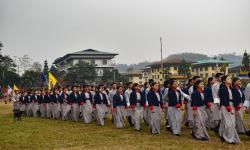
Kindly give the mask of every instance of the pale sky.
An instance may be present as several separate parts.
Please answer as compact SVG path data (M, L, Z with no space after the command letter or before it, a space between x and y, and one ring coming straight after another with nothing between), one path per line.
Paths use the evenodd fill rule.
M204 54L211 55L236 52L238 54L242 54L245 48L250 53L250 0L0 0L0 41L4 43L3 53L12 56L20 56L27 54L34 60L42 63L46 58L51 64L56 58L66 54L90 48L108 52L120 53L115 59L116 63L125 63L129 64L144 61L154 61L160 59L160 46L159 37L163 36L163 58L171 54L185 52L198 52Z

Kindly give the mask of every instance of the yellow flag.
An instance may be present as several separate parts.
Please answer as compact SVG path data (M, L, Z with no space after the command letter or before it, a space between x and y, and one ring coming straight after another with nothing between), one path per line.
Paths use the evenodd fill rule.
M17 91L15 90L19 91L19 90L15 84L14 83L13 91Z
M50 89L58 82L56 78L49 72L49 89Z

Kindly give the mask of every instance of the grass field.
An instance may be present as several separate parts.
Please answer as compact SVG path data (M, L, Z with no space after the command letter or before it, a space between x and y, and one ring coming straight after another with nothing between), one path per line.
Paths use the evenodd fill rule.
M188 149L238 149L236 150L250 149L250 138L245 136L241 136L241 144L237 145L230 145L226 143L222 143L218 137L214 133L209 131L211 141L207 142L199 141L195 140L191 137L190 130L185 127L182 128L182 135L179 137L172 136L169 132L164 130L164 125L162 125L162 130L160 135L151 135L145 125L143 125L143 129L140 133L135 131L127 125L125 129L115 129L110 120L107 120L104 127L99 126L94 123L90 124L84 124L83 122L79 122L52 120L37 118L22 117L22 122L13 122L12 105L10 104L5 104L1 101L0 106L0 149L9 149L13 150L18 149L112 149L116 150L121 149L181 149L185 150Z

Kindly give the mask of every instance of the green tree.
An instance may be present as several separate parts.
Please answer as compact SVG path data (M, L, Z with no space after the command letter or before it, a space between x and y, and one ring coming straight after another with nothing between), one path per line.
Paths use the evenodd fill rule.
M44 64L43 72L46 77L47 80L48 78L48 73L49 69L47 59L46 61L45 59Z
M191 64L188 64L184 58L183 58L179 66L178 70L178 74L181 75L182 75L188 78L191 74L190 65Z
M103 72L103 77L102 75L101 80L104 84L108 84L108 85L112 83L113 82L114 74L112 70L110 69L104 69Z
M249 56L245 50L245 52L243 56L242 63L244 67L249 67L249 62L250 64L249 60Z
M95 70L95 66L93 64L89 64L89 63L83 61L79 61L76 65L69 69L67 74L66 75L66 79L72 83L73 84L93 83L96 78L97 75Z
M38 87L39 87L40 83L40 74L42 73L38 72L37 72L33 70L27 70L22 76L22 78L21 78L23 86L27 88Z

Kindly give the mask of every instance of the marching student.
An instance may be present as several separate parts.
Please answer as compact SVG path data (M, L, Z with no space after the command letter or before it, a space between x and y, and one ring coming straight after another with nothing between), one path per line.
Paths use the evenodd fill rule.
M19 99L20 105L20 111L21 115L24 114L26 107L25 103L24 102L25 97L27 93L24 91L22 91L20 95L20 101Z
M219 91L221 84L221 77L224 75L221 73L216 73L215 75L215 79L214 83L211 88L212 89L213 99L214 103L213 101L212 106L213 114L212 112L213 117L212 115L213 121L213 126L211 127L216 127L212 129L217 133L219 132L220 123L221 117L220 102Z
M164 116L165 120L165 125L166 129L168 129L169 131L170 127L169 123L168 108L168 97L169 85L170 81L169 80L165 80L167 81L164 81L164 89L163 87L162 94L163 104L165 107L165 118Z
M31 116L37 117L39 112L39 108L38 99L39 98L38 94L36 90L33 90L32 97L31 95L32 105L32 113L33 115Z
M111 90L109 90L108 98L108 102L111 106L111 109L113 108L113 97L116 93L117 91L117 84L118 83L114 82L112 84ZM110 110L112 117L112 121L114 121L113 114L113 112L114 111Z
M150 84L152 83L146 82L144 84L144 89L142 95L143 93L143 96L145 99L146 106L144 107L143 114L144 123L148 125L149 125L149 119L150 121L149 116L149 110L148 106L147 95L151 88L151 85ZM152 79L151 81L153 82Z
M63 121L70 119L70 116L71 106L68 100L68 96L67 92L68 94L68 90L67 88L63 88L62 91L62 93L60 97L61 101L61 105L62 111L61 110L62 120L65 120Z
M104 89L104 85L99 85L97 88L97 90L94 97L94 101L93 108L95 113L95 117L97 121L97 125L98 124L102 126L104 126L104 122L105 116L107 112L108 108L107 107L108 105L107 96L103 93Z
M245 88L244 94L245 96L245 100L243 104L243 105L245 109L245 113L248 114L248 125L250 125L250 83L248 83ZM250 79L250 71L248 74L248 78Z
M140 131L141 129L141 121L143 117L143 108L146 106L145 99L143 96L143 95L139 87L139 85L138 83L134 83L132 89L133 90L130 95L129 100L131 111L131 115L135 130Z
M85 123L91 123L92 119L92 111L93 113L92 107L93 109L92 105L93 101L91 93L89 90L88 86L84 86L83 90L84 88L84 90L81 95L81 99L80 103L82 110L81 108L82 114L82 116Z
M195 139L202 140L208 140L210 139L208 133L206 129L206 121L208 117L207 115L206 108L211 106L210 102L207 101L206 93L204 93L204 83L200 80L199 80L195 82L193 86L194 90L192 94L191 95L191 106L193 111L194 125L192 130L192 134Z
M191 130L193 128L194 124L193 118L193 114L191 105L191 101L189 101L187 105L187 114L188 126ZM201 79L200 78L199 76L193 76L192 79L192 84L193 84L197 81ZM190 97L193 92L195 90L193 89L193 85L188 89Z
M132 89L133 83L132 82L128 82L127 84L127 88L124 94L126 99L127 107L128 105L127 115L127 119L130 125L130 127L132 127L134 122L133 121L131 117L132 113L131 115L132 112L130 106L130 94L132 93Z
M233 102L235 111L236 127L238 133L240 134L244 134L246 133L246 129L243 122L243 117L242 106L245 100L245 96L243 91L240 86L241 84L241 80L238 78L234 78L232 82L232 87L231 91L232 89Z
M221 120L220 124L219 133L221 137L222 140L228 142L226 143L235 144L240 143L240 139L236 129L235 118L235 111L233 105L233 98L232 91L230 87L232 82L231 79L232 78L228 75L224 75L221 79L222 83L219 90L220 103L221 109Z
M28 116L32 116L32 99L31 101L32 94L29 90L27 93L27 94L24 99L24 102L26 106L26 115Z
M52 106L51 95L51 91L48 89L47 89L44 97L46 105L46 116L49 120L50 119L52 118Z
M110 107L111 105L109 100L108 99L109 92L107 88L106 87L105 85L104 88L103 92L105 95L108 103L107 107L108 107L105 114L104 118L107 119L110 113Z
M188 107L189 109L188 105L189 101L187 98L184 98L185 110L184 114L183 121L182 121L185 126L189 127L188 124ZM183 93L188 94L186 95L191 95L189 92L190 87L194 86L193 85L193 80L191 79L189 79L187 83L186 87L185 87L182 89Z
M16 113L20 113L20 95L18 90L15 90L12 96L13 106L13 112Z
M52 106L52 118L55 119L60 119L61 109L61 102L62 100L59 94L59 90L57 89L55 89L52 96L51 95L52 103L53 103Z
M125 109L127 109L127 105L125 96L123 94L123 87L121 86L117 86L117 91L115 95L113 97L112 103L113 102L112 106L113 110L112 108L114 123L114 124L116 128L123 128L125 127L124 118L126 117L125 114Z
M41 92L38 98L39 107L40 113L42 118L46 118L46 103L45 96L45 92L42 88L41 91Z
M207 84L204 89L204 92L206 96L206 101L210 102L210 105L212 106L207 107L206 111L207 113L208 118L206 122L206 127L213 130L214 131L218 134L218 130L215 128L218 126L216 122L214 121L213 114L213 109L215 106L214 107L214 102L212 90L212 87L215 81L216 80L212 77L209 77L207 81Z
M71 106L71 119L76 122L79 121L79 117L80 111L79 106L80 96L77 92L77 88L76 86L72 86L72 91L69 96L68 99L68 101Z
M170 86L168 90L169 90L167 95L168 99L168 108L169 122L172 133L177 136L180 136L181 128L181 111L182 101L181 92L176 88L178 88L178 84L176 80L171 80L170 82Z
M160 92L159 91L159 86L157 82L153 82L150 90L147 95L148 105L149 103L149 110L150 108L149 114L150 118L149 123L150 130L152 134L160 134L161 120L162 106L163 108L162 96Z

